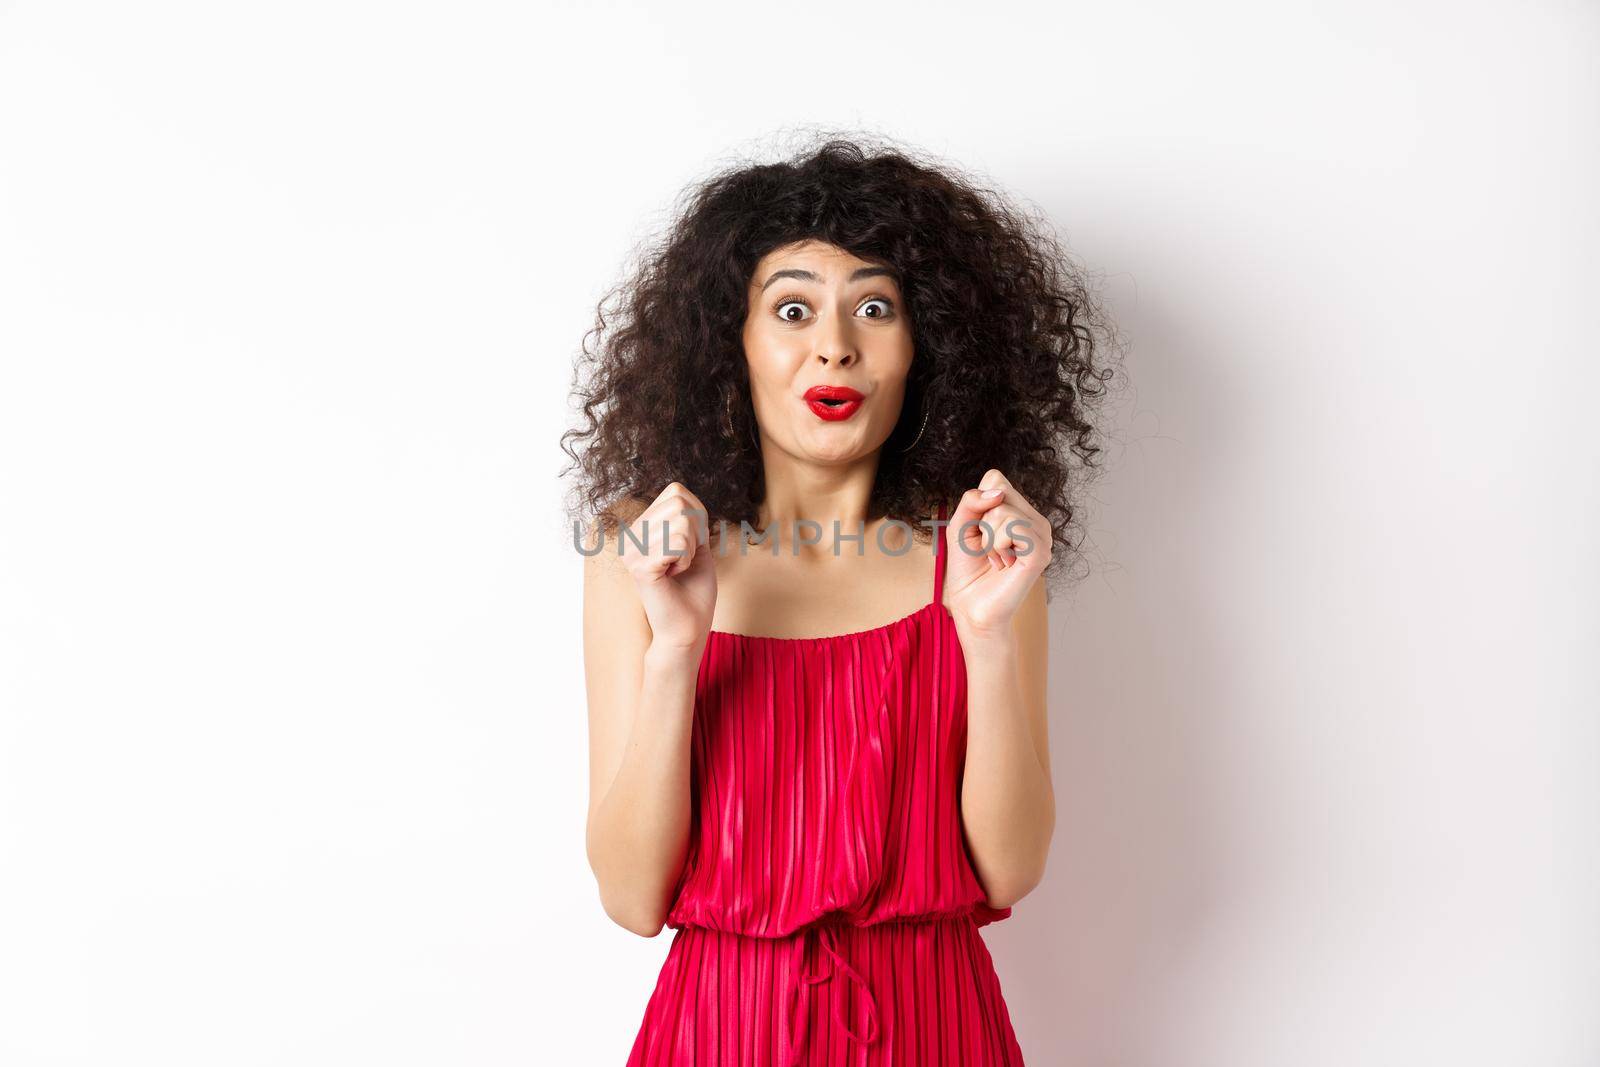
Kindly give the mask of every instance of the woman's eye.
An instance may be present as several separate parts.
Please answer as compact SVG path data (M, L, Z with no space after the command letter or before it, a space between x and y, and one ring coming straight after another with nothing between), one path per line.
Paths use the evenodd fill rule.
M795 299L785 299L774 305L773 310L784 321L794 323L805 322L810 315L810 308L805 302ZM885 298L872 298L861 305L859 312L870 318L889 318L893 316L893 302Z

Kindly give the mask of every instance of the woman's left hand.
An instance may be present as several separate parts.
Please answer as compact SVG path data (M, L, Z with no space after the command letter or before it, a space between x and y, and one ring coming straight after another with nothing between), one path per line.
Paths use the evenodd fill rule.
M943 534L946 538L944 601L963 632L973 636L1009 636L1014 614L1050 561L1053 537L1051 526L998 469L989 469L976 487L963 494Z

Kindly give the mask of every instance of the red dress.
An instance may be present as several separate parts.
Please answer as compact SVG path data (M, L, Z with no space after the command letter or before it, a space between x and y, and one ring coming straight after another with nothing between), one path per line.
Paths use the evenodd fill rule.
M995 970L978 928L1012 913L989 907L966 850L958 808L967 729L965 659L942 593L945 547L943 523L937 529L932 600L916 612L875 629L819 638L777 638L710 631L698 673L691 745L691 829L686 861L666 923L676 931L632 1049L627 1067L1013 1067L1024 1064Z

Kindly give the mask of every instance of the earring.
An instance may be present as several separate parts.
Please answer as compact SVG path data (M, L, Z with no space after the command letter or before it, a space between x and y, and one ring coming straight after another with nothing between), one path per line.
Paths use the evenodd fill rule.
M903 452L909 451L919 440L926 427L928 419L928 409L926 403L924 406L924 415L917 434L910 443L899 451Z

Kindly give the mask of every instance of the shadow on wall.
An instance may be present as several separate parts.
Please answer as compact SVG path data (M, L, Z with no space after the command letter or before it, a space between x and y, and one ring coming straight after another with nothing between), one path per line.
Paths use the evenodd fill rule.
M1119 325L1129 341L1126 369L1133 383L1103 460L1108 468L1089 505L1091 575L1051 602L1050 756L1059 815L1046 877L1007 921L985 928L1022 1049L1030 1063L1102 1067L1139 1067L1159 1062L1180 1010L1172 997L1227 881L1241 873L1228 862L1225 817L1231 775L1226 710L1238 691L1204 567L1208 550L1227 530L1215 487L1228 478L1230 432L1245 412L1227 412L1224 404L1243 402L1207 369L1225 361L1209 359L1193 332L1163 321L1146 304Z

